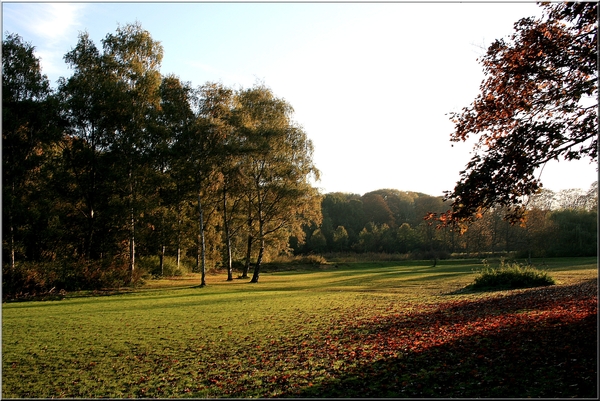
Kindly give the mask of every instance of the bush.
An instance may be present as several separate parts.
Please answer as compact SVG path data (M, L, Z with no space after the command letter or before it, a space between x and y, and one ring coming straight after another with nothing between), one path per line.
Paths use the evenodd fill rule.
M12 270L8 264L3 264L2 291L3 299L28 298L56 293L63 291L96 290L119 287L138 284L142 282L141 271L136 271L132 281L127 261L119 258L107 258L100 261L66 260L47 262L19 262Z
M154 277L165 277L182 276L188 274L192 269L188 267L188 263L180 262L180 266L177 268L176 257L165 256L163 260L163 269L161 272L160 263L160 258L156 255L152 256L140 257L138 263L139 269Z
M298 255L294 256L288 255L281 255L269 262L262 263L262 272L268 272L285 271L318 267L327 264L327 260L321 255ZM254 264L252 264L250 271L254 268Z
M308 255L294 255L296 256L288 255L281 255L277 257L273 260L271 264L279 264L302 265L322 265L327 263L326 257L319 255L310 254Z
M291 261L292 264L302 264L319 265L326 264L327 260L323 256L310 254L311 255L299 256L301 257L296 257L292 260Z
M554 285L556 281L545 271L539 270L533 266L529 266L514 262L507 263L502 259L498 268L491 268L484 262L485 267L479 274L468 288L474 290L497 290L525 288Z
M337 263L348 263L371 262L388 262L403 261L415 258L413 254L388 253L368 252L364 253L348 252L336 252L334 253L327 253L323 255L327 261Z

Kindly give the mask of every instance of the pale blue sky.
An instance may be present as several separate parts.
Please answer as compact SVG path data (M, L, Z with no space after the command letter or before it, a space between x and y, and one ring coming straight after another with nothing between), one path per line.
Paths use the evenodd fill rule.
M376 189L392 188L438 195L452 188L470 158L471 143L450 145L449 136L453 128L445 113L460 110L474 99L484 75L476 59L493 40L511 34L514 23L521 17L541 15L539 7L534 2L506 3L160 3L137 2L51 3L3 2L2 32L17 33L35 46L42 60L43 72L53 81L71 75L62 58L77 42L78 32L86 30L100 48L102 39L121 25L137 21L164 47L163 74L173 73L197 87L208 81L218 81L233 87L249 87L258 80L271 87L276 95L285 99L295 108L295 120L303 126L315 146L315 163L322 173L322 180L316 184L324 192L342 191L362 194ZM588 188L597 178L596 165L581 161L548 164L541 177L545 187L556 191L569 188Z

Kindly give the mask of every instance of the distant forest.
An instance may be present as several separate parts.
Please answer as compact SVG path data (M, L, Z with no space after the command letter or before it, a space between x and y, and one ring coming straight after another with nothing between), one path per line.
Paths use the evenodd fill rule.
M321 203L323 219L320 225L305 226L307 240L302 244L292 241L295 253L311 253L354 252L358 253L377 252L404 254L414 258L445 258L451 256L473 256L510 253L518 257L590 256L597 254L597 181L588 190L574 189L558 191L544 190L529 200L526 223L512 225L503 218L506 214L505 210L498 208L487 211L461 235L450 227L439 227L423 218L428 212L445 212L448 208L442 197L435 197L420 193L386 189L370 192L363 195L339 193L326 193Z
M512 252L534 256L579 256L596 254L597 183L588 191L543 192L530 200L527 222L514 227L502 219L503 210L493 209L483 215L462 235L450 227L441 228L423 217L430 212L444 212L450 207L439 197L387 189L361 195L337 193L321 194L312 185L320 174L312 159L313 145L301 126L293 120L293 107L263 84L236 90L214 82L194 88L174 75L161 76L162 47L138 24L120 26L114 34L108 34L99 48L82 32L75 47L63 57L74 74L60 80L56 89L51 88L31 45L17 35L7 34L2 47L2 102L3 194L2 224L3 294L13 296L53 291L112 287L133 284L143 277L177 275L192 271L201 272L203 286L207 269L221 269L230 281L236 267L241 277L258 282L261 264L285 255L310 255L337 252L398 254L416 259Z

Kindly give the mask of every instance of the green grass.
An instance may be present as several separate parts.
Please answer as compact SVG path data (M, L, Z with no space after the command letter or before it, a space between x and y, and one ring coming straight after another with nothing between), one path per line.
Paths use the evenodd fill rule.
M412 313L435 310L438 306L450 302L483 302L493 296L504 296L510 292L490 294L453 294L473 281L473 271L483 266L480 260L447 260L433 268L430 261L417 261L335 264L262 274L258 285L242 280L226 281L225 274L208 277L206 288L196 288L199 276L180 277L175 280L151 280L144 288L108 296L93 296L89 293L69 294L62 300L3 303L2 313L2 398L21 397L195 397L263 397L300 395L313 396L326 389L335 396L335 383L345 383L343 388L352 388L347 381L360 380L359 368L371 357L371 368L403 357L407 361L418 361L420 354L391 346L382 351L375 344L369 349L357 348L368 343L374 324L392 318L410 321ZM596 258L578 258L535 261L553 274L559 285L566 286L597 276ZM486 391L473 381L473 391ZM403 374L409 379L411 374L409 365ZM431 380L429 374L422 377L425 385ZM401 396L415 396L414 392L397 394ZM439 393L443 396L460 393Z

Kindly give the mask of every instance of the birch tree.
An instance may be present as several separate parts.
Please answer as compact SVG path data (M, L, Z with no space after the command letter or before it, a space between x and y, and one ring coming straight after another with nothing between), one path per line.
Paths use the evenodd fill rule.
M122 189L125 196L128 215L129 266L133 278L135 267L135 255L137 223L141 212L143 199L141 195L146 165L144 159L153 143L147 141L152 137L149 133L149 125L160 101L159 89L161 81L160 68L163 55L163 49L160 43L152 39L150 33L142 28L139 22L119 27L114 34L108 34L103 41L105 59L105 66L117 82L114 109L111 120L114 124L115 138L112 151L119 155L122 161L123 184Z
M286 102L274 96L270 89L264 86L256 86L249 89L240 91L237 97L236 110L239 134L242 138L247 152L244 169L249 196L250 214L257 224L255 236L259 246L258 254L251 282L258 282L267 239L284 230L300 239L305 236L301 224L313 221L320 223L320 196L311 184L311 179L318 179L319 173L312 161L313 147L302 128L292 121L293 108Z

